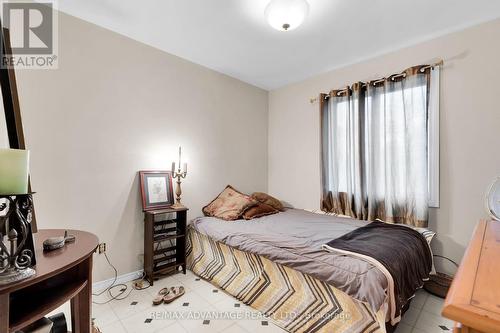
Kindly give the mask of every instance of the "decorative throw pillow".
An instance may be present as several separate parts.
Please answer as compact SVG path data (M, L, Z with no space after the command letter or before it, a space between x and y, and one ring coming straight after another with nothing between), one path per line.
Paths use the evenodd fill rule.
M419 227L412 227L421 234L426 240L429 246L430 252L431 250L431 255L433 256L432 261L432 265L431 274L435 274L436 272L434 262L434 258L431 246L431 242L434 237L436 234L437 233L427 228Z
M203 213L207 216L215 217L226 220L236 220L249 208L258 204L258 202L249 196L239 192L229 185L215 198L215 199L202 209Z
M277 199L265 193L261 192L254 192L251 197L260 202L270 206L280 211L284 211L284 207L282 203Z
M249 220L260 217L264 216L278 213L280 211L269 205L262 203L259 202L258 204L254 206L249 208L243 213L243 217L245 220Z
M324 215L340 217L345 218L353 219L353 217L351 216L340 214L333 212L328 212L318 209L303 209L306 211L317 214ZM379 220L382 222L385 222L383 221Z
M435 232L427 228L419 227L413 227L415 230L422 234L423 237L425 238L429 245L430 246L433 238L436 234Z

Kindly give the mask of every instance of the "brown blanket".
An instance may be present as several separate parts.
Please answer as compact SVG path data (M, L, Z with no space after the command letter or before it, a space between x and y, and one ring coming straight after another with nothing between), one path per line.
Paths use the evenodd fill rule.
M414 295L415 290L422 287L424 281L429 278L429 274L432 268L432 255L426 240L420 233L409 227L401 225L397 225L380 222L372 222L372 223L352 231L325 244L331 249L360 254L374 259L383 265L392 276L394 283L395 304L396 316L399 316L401 310L410 297Z

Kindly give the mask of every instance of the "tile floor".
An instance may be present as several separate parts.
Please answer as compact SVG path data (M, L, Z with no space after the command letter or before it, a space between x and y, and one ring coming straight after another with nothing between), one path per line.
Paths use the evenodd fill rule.
M172 333L195 332L253 333L258 332L285 332L264 317L257 311L249 307L207 282L198 278L188 270L187 275L177 274L167 277L155 282L154 286L142 291L132 290L131 294L125 299L111 302L103 305L93 304L93 316L97 325L103 333L139 333L167 332ZM452 322L440 316L443 300L427 293L423 290L418 292L410 308L399 325L396 333L439 333L452 332ZM151 302L153 296L163 287L183 285L186 290L185 296L167 305L153 306ZM208 314L209 312L230 314L231 317L215 319L202 318L199 314ZM64 312L69 320L69 302L54 312ZM98 297L94 297L94 301L101 302L107 298L105 294ZM171 317L172 313L183 317Z

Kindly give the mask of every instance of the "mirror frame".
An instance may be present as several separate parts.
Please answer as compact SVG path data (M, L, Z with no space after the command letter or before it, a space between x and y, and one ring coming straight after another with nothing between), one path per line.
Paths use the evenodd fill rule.
M19 102L16 80L15 71L13 68L0 65L0 85L2 96L10 148L15 149L26 149ZM0 61L3 59L4 55L12 55L12 51L10 41L10 36L9 29L3 27L1 20L0 22L0 27L1 31L0 38ZM37 227L34 207L32 213L32 219L31 224L32 232L37 232ZM29 179L28 187L28 191L31 192L31 182Z

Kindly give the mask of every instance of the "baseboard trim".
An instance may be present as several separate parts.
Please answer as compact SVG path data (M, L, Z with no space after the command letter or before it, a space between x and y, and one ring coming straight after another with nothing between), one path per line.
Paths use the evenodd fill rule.
M125 283L131 281L141 278L143 274L143 270L137 270L139 271L131 272L117 276L115 284ZM111 278L106 280L96 282L92 284L92 289L94 293L99 292L104 290L110 286L114 279L115 278Z

